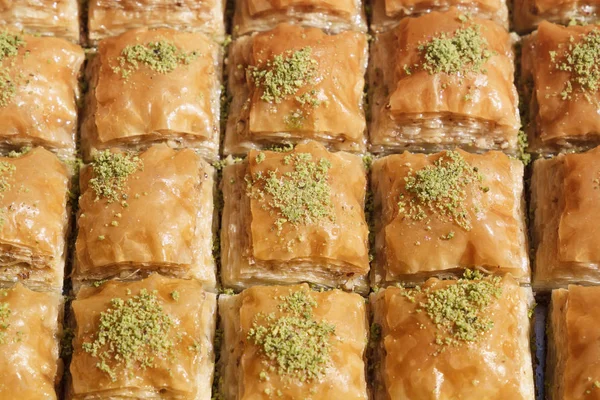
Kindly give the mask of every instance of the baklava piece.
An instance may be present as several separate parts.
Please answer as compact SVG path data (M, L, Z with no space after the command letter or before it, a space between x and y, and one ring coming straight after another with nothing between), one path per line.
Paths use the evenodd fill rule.
M74 329L73 351L67 393L67 400L99 399L157 399L210 400L214 361L213 342L215 331L216 309L216 295L204 291L198 282L168 278L153 275L144 280L135 282L109 282L81 289L71 306Z
M54 36L63 38L76 43L80 42L80 6L81 2L77 0L2 0L0 3L0 28L6 28L31 34L37 34L45 36Z
M287 22L301 26L318 28L330 33L338 33L351 30L363 32L367 32L367 21L362 0L240 0L235 2L235 9L233 19L233 36L240 36L254 32L265 31L273 28L278 24Z
M229 92L232 96L227 125L224 149L225 154L245 154L250 149L258 149L275 144L294 143L304 139L317 140L336 150L364 151L366 146L366 125L363 103L364 75L367 62L367 38L365 34L356 32L346 32L335 35L328 35L316 28L305 28L281 23L273 30L239 38L231 46L229 61Z
M78 79L84 58L84 53L82 48L63 39L38 37L29 35L13 34L5 31L0 33L0 119L0 150L11 150L26 146L43 146L63 156L73 156L76 148L76 141L79 88Z
M0 287L19 281L36 290L62 292L66 253L66 240L69 222L68 202L70 181L70 171L55 155L42 148L36 148L24 154L0 158Z
M172 28L180 31L204 33L214 40L220 41L224 39L225 31L224 19L225 1L219 0L90 0L88 7L89 40L92 45L103 39L121 34L129 30L141 28Z
M514 30L521 34L530 32L536 28L542 21L546 21L558 24L566 25L579 24L596 23L600 18L599 4L597 0L563 0L559 1L553 0L513 0L513 12Z
M600 115L598 111L600 104L600 27L595 25L565 27L544 22L539 25L538 30L524 39L522 54L522 72L523 92L529 101L529 123L527 129L530 151L545 155L565 151L580 151L589 149L600 144Z
M534 216L533 237L535 252L534 287L539 290L563 287L571 283L600 284L600 227L596 223L600 214L600 148L596 148L586 153L562 155L549 159L538 159L534 164L531 186L531 211Z
M503 27L491 21L471 17L454 8L445 13L433 12L417 18L405 18L391 31L377 35L372 51L369 76L371 115L370 140L372 152L435 151L457 147L477 152L494 149L516 154L520 123L517 92L514 83L514 57L511 37Z
M372 0L373 14L371 28L374 32L379 33L389 30L398 25L402 18L410 16L417 16L429 13L433 11L447 11L450 7L454 7L464 13L476 17L493 21L507 29L509 25L508 20L508 9L506 0L477 0L473 1L463 0L444 0L440 1L420 0Z
M443 281L432 278L423 286L413 289L391 287L371 295L370 303L374 314L374 322L372 326L375 370L374 400L399 399L448 399L533 400L535 395L530 347L530 325L529 312L533 302L533 296L530 288L520 287L510 276L482 278L479 274L471 272L458 281Z
M395 282L420 283L433 276L442 278L460 276L465 268L475 268L487 273L500 274L510 273L521 282L529 282L530 274L523 191L523 163L500 152L490 152L479 155L456 150L429 155L405 153L376 160L372 167L372 181L374 197L375 241L376 253L372 279L372 285L379 286Z
M315 142L298 144L294 150L277 152L252 150L244 162L225 167L223 174L223 188L224 204L221 235L222 266L221 275L223 285L228 288L243 289L256 284L282 284L306 282L318 285L368 292L367 274L369 270L368 229L364 213L366 174L361 157L341 152L331 154L321 145Z
M90 88L87 94L82 129L82 145L85 160L91 159L96 151L115 147L120 148L141 150L157 142L165 142L174 148L195 147L204 157L212 161L218 159L219 135L219 115L221 60L221 47L201 33L185 33L167 29L138 29L101 41L97 54L90 63L87 73L90 83Z
M552 292L548 326L548 349L546 365L546 398L553 400L600 400L600 349L597 344L600 339L600 328L598 324L600 317L600 309L598 305L600 298L600 288L569 285L568 289L559 289Z
M83 281L93 281L111 278L127 280L157 272L171 277L197 279L207 288L212 289L215 285L215 266L212 254L214 169L204 161L192 149L174 150L163 144L158 144L138 155L113 150L100 152L92 163L82 169L80 178L81 194L79 202L78 227L73 278L75 289Z
M365 300L357 294L351 294L336 290L321 292L312 292L307 284L295 286L255 286L235 296L220 296L219 309L223 331L223 340L219 364L221 376L219 395L228 400L307 399L332 399L369 400L365 375L366 367L365 351L368 339L368 330Z

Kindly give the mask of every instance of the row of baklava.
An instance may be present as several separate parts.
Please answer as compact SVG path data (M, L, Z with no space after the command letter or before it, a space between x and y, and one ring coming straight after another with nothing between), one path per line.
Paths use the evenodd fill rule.
M138 282L108 282L83 288L72 303L69 327L61 334L62 303L60 294L33 292L20 285L0 293L1 398L12 399L56 399L63 368L59 353L59 337L63 336L63 353L71 357L70 367L65 371L64 390L67 399L110 399L121 398L198 400L275 399L447 399L534 400L534 389L530 337L533 298L531 289L520 287L512 277L486 277L470 271L458 280L429 280L418 288L389 287L372 294L367 302L362 296L337 290L313 291L308 285L282 286L255 286L235 295L220 295L218 301L220 323L215 335L217 319L217 295L203 290L198 282L153 275ZM598 364L600 328L597 322L600 287L571 286L554 291L549 319L548 398L555 400L600 399L600 368Z
M514 57L512 36L494 22L473 18L454 8L445 13L433 12L420 17L403 19L397 29L375 36L369 68L369 112L365 112L364 74L367 68L368 46L366 34L349 31L331 36L318 29L282 24L269 31L241 37L232 43L227 61L228 93L221 87L222 48L201 33L182 33L168 29L134 30L100 42L98 53L89 60L85 81L89 85L83 104L81 127L81 148L85 161L90 161L95 152L110 148L141 150L156 142L166 142L171 147L195 147L207 160L218 160L220 143L220 111L228 111L223 153L237 155L279 144L314 139L333 149L360 152L438 151L457 147L475 152L497 149L515 155L522 145L517 91L514 84ZM535 33L523 40L521 86L529 104L526 116L531 152L542 154L588 149L600 143L599 89L600 29L594 25L563 27L543 22ZM84 57L83 49L60 39L16 35L5 32L0 35L0 83L3 88L0 98L0 136L3 149L41 145L66 157L75 154L79 90L77 79ZM367 143L367 113L371 118Z

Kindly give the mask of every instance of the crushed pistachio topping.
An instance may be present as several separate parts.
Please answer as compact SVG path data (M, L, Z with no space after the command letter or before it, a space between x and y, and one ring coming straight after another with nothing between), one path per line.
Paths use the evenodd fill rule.
M89 184L96 194L96 201L102 199L106 199L109 203L126 200L124 191L128 177L135 172L143 168L143 161L138 157L128 153L113 153L108 150L106 150L97 154L92 164L93 178L89 180Z
M170 294L171 298L175 301L178 301L180 297L180 296L179 292L175 290L176 291L171 292Z
M117 379L117 367L132 372L138 368L155 368L155 359L168 359L172 354L178 338L173 329L174 323L170 316L164 311L160 301L156 295L156 291L152 292L142 289L138 295L133 296L126 300L119 298L113 298L110 303L110 307L100 314L99 324L92 341L84 342L82 346L83 350L99 360L96 367L110 376L113 382Z
M425 167L415 172L411 170L405 180L406 195L402 194L398 203L399 213L415 221L428 220L433 214L444 220L451 221L466 230L471 230L471 222L466 202L469 191L478 191L484 193L489 192L489 187L482 186L483 177L476 167L472 167L457 151L447 151L431 165ZM455 235L448 233L449 239Z
M197 51L186 52L180 49L174 44L164 39L159 41L126 46L121 52L121 55L117 58L118 66L112 68L116 74L120 74L125 79L140 68L140 65L144 65L156 72L166 74L171 72L181 65L188 65L200 55Z
M600 88L600 29L594 29L581 37L580 41L575 44L575 38L571 37L569 43L563 46L560 52L556 51L550 51L551 62L557 70L570 73L570 78L566 81L560 96L563 100L570 99L574 91L577 89L582 92L586 99L591 100L591 96L596 94Z
M9 320L11 314L11 310L7 302L0 302L0 344L5 344L7 339L7 331L10 325Z
M312 312L318 305L316 301L307 291L302 290L295 292L290 291L289 296L279 296L280 303L278 307L282 315L278 316L273 313L267 315L259 314L255 317L252 328L248 332L247 338L259 347L259 351L269 362L273 363L274 370L281 376L298 380L302 382L318 379L323 373L330 360L330 353L332 349L331 341L335 333L335 326L324 321L316 321ZM267 374L264 370L260 377L267 380Z
M9 181L14 173L16 169L15 165L7 162L1 161L0 164L0 199L4 198L4 193L10 190L12 186ZM0 210L0 229L6 221L5 216L7 211L7 207L2 207Z
M0 66L0 107L5 107L12 99L16 95L17 83L15 77L12 77L10 69L12 62L7 62L5 66ZM5 59L17 57L19 48L24 46L25 42L21 36L12 34L5 31L6 32L0 32L0 62L4 62Z
M325 158L315 161L311 153L293 153L285 156L282 161L284 165L293 165L293 171L280 174L273 170L268 171L265 175L262 171L246 178L248 196L262 203L265 208L271 211L277 216L276 225L280 232L285 223L307 225L323 219L334 220L334 215L331 197L331 188L329 182L329 170L332 164Z

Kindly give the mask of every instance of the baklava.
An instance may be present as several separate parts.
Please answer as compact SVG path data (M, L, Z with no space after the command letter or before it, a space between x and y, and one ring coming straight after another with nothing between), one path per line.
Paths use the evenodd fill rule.
M224 154L245 154L251 149L258 149L282 143L293 143L306 139L318 140L333 149L359 152L364 151L366 146L366 124L363 103L364 75L367 62L367 38L365 34L356 32L345 32L335 35L328 35L319 29L280 24L273 30L239 38L231 45L229 59L229 92L232 97L227 124L224 148Z
M212 256L214 168L206 163L191 149L175 150L162 143L152 147L138 155L114 150L100 152L92 163L82 169L80 178L81 194L79 202L78 225L73 276L75 290L81 283L112 278L126 280L145 276L154 271L171 277L197 279L209 290L215 287L215 264Z
M565 27L542 21L537 31L523 40L522 57L522 72L523 92L529 101L528 122L529 151L544 155L567 151L581 151L597 146L600 142L600 116L598 112L600 101L600 27L594 25Z
M88 6L88 19L89 41L93 46L102 39L119 35L127 31L144 27L151 28L165 27L183 31L204 33L216 41L224 40L225 30L224 20L225 0L220 0L90 0Z
M260 399L332 399L365 400L369 399L365 375L366 369L365 351L368 339L368 326L365 300L360 295L334 290L322 292L312 292L307 284L295 286L255 286L235 296L224 295L219 298L219 310L223 335L219 368L221 376L218 396L227 400Z
M65 157L75 155L76 141L79 88L78 80L85 53L82 48L63 39L16 34L5 31L0 33L0 45L3 49L0 53L0 123L0 150L11 150L26 146L43 146Z
M68 232L70 208L68 204L71 174L68 168L52 153L42 148L36 148L24 154L0 158L0 286L6 286L18 281L35 290L61 292L62 288L67 250L66 243Z
M63 365L59 357L59 339L62 333L63 300L60 293L45 293L32 291L19 284L12 288L0 290L0 343L2 350L0 357L0 372L2 379L0 386L0 398L31 400L43 399L54 400L61 398L57 394L62 374Z
M597 0L565 0L561 1L551 0L514 0L513 7L513 15L514 29L520 34L530 32L536 28L542 21L546 21L558 24L566 25L577 24L596 23L600 18L600 14Z
M530 347L530 319L528 315L533 302L531 288L520 287L510 275L503 277L484 277L472 272L458 281L430 279L421 287L412 289L391 287L371 295L370 302L374 315L373 336L375 376L373 384L375 400L400 399L440 399L533 400L535 395Z
M170 29L136 29L100 42L98 52L89 65L87 73L90 85L86 98L82 135L82 147L85 160L91 160L94 152L108 148L143 149L157 142L164 142L175 148L194 147L206 158L214 162L218 157L219 139L219 115L221 60L221 47L203 34L178 32Z
M431 152L457 147L476 152L491 150L502 150L508 153L516 153L520 123L517 92L514 83L514 56L511 36L503 27L491 21L472 17L452 7L447 13L434 12L415 18L404 18L394 30L377 35L372 48L369 76L371 119L370 128L371 151L378 153L397 152L402 150Z
M600 230L596 223L600 199L600 147L582 154L560 155L554 158L537 160L534 164L531 186L531 211L534 217L533 234L535 253L534 286L539 290L563 287L571 283L600 284Z
M226 288L243 289L256 284L282 284L308 282L322 286L368 292L367 274L369 270L368 229L364 212L366 174L361 157L342 152L332 153L316 142L299 143L293 150L271 151L251 151L245 161L225 167L222 180L224 201L221 236L221 280Z
M417 284L433 276L438 277L459 276L465 268L475 268L489 273L500 274L510 273L521 282L529 282L530 274L523 191L523 163L496 151L479 155L457 150L428 155L408 153L388 156L374 161L371 172L374 198L375 260L371 282L376 286L397 282Z
M73 350L66 399L71 400L96 399L159 399L210 400L214 361L213 343L216 317L216 295L204 291L199 283L194 281L166 278L155 274L142 281L130 282L107 282L100 285L82 288L71 305L74 328Z

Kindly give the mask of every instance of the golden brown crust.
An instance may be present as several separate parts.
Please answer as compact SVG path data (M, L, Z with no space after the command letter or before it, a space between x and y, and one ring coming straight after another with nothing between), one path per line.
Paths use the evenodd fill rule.
M363 104L364 75L367 59L367 39L365 34L354 32L345 32L335 35L328 35L316 28L303 28L287 24L280 24L273 30L238 39L231 47L229 61L229 91L233 97L230 109L224 147L225 154L245 154L250 149L267 147L271 145L310 139L317 140L337 150L360 151L365 149L366 141L365 136L366 126ZM281 55L300 50L310 46L312 59L317 61L316 84L305 85L293 96L287 96L279 103L262 101L263 89L255 86L251 73L247 68L262 67L267 60L272 60L275 55ZM302 110L304 117L299 124L290 124L287 118L300 108L296 97L315 90L321 104L309 110Z
M219 137L220 63L221 53L220 46L201 33L187 33L166 29L148 30L144 28L130 31L119 36L100 41L98 53L90 64L88 74L90 81L90 89L86 96L85 116L82 126L82 144L85 158L89 160L95 151L117 147L141 150L157 142L166 142L172 147L197 147L205 158L214 160L218 157ZM198 56L187 65L181 65L169 73L159 73L142 64L125 79L120 70L114 70L119 64L121 53L125 47L159 41L167 41L186 53L197 52Z
M375 286L398 281L419 283L431 276L456 276L465 268L477 268L490 273L510 273L521 281L528 282L530 273L527 249L527 242L523 203L523 166L520 161L512 159L500 152L489 152L483 155L476 155L457 150L460 155L483 176L481 186L487 188L487 192L476 191L468 194L464 204L471 221L471 229L467 230L451 220L434 215L430 218L415 220L398 211L402 194L408 198L405 178L427 166L431 166L447 153L429 155L405 153L386 157L375 161L372 168L372 177L375 206L375 244L376 256L372 279Z
M536 28L541 22L546 21L563 25L568 25L573 20L584 23L596 23L600 14L598 8L600 4L597 0L562 0L558 1L554 0L515 0L513 10L514 29L521 34L530 32Z

